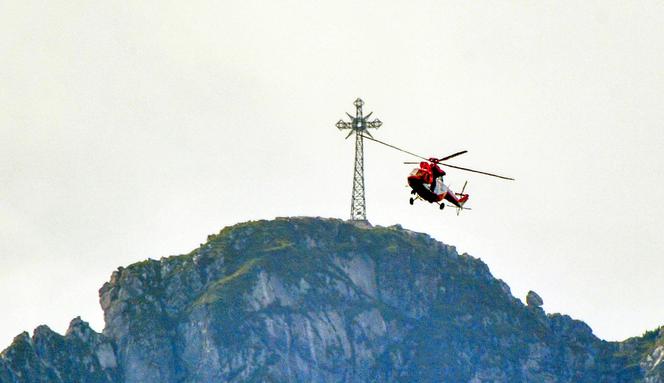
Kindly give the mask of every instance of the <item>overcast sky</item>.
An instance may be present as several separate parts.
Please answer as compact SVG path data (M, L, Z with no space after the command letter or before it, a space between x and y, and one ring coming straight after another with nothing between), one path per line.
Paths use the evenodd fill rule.
M516 183L450 170L448 180L456 189L468 179L471 211L459 216L426 204L409 206L405 178L411 168L401 163L414 158L367 141L365 145L368 219L375 225L396 225L423 232L485 261L495 276L506 281L521 300L530 288L542 295L546 312L561 312L586 321L600 338L618 341L664 324L664 170L664 2L571 2L305 1L9 1L0 4L0 349L19 333L45 323L61 333L78 314L100 331L104 326L96 292L118 266L190 251L222 227L247 220L300 215L349 218L354 144L333 126L360 96L384 125L373 136L417 153L440 156L466 149L453 163L514 176Z

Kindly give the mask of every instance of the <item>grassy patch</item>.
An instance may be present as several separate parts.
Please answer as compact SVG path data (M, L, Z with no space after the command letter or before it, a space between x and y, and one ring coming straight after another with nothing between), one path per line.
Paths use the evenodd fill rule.
M226 301L230 296L234 300L238 298L238 296L243 290L240 288L232 288L231 284L239 280L250 272L254 266L258 263L259 259L254 258L245 263L234 272L210 284L203 294L197 298L192 306L209 305L215 303L221 300Z

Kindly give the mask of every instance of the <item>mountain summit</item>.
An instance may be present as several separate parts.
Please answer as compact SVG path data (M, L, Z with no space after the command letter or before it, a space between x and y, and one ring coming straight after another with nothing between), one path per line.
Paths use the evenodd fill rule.
M245 223L226 228L189 254L141 262L116 270L99 291L106 325L101 335L76 317L64 337L41 325L31 337L23 332L0 356L0 382L394 382L664 382L664 331L656 330L620 343L599 340L585 323L560 314L546 314L541 307L543 300L535 293L529 294L527 306L511 295L508 285L492 276L486 264L422 234L394 227L358 227L342 220L313 218L285 218Z

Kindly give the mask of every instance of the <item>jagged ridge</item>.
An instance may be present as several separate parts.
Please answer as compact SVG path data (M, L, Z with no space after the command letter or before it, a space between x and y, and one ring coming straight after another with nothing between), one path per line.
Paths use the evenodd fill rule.
M426 236L396 227L361 228L340 220L305 218L287 218L270 221L249 222L226 228L189 254L141 262L115 271L99 292L106 323L102 336L77 319L64 337L40 326L31 340L25 332L0 356L0 382L182 382L233 381L352 381L637 382L663 382L664 335L658 330L622 343L601 341L584 323L559 314L546 315L539 306L524 306L501 280L494 279L484 263Z
M10 347L0 354L0 382L117 382L122 381L115 356L112 340L107 338L91 329L88 324L77 317L70 324L65 336L59 335L46 326L40 326L35 329L32 339L26 331L15 337Z

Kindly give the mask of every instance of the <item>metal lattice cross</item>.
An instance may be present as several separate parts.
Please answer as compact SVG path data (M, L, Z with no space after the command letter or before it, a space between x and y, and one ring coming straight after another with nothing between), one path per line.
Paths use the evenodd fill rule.
M363 134L372 137L368 130L370 128L377 129L383 124L378 118L371 121L367 121L373 112L363 117L363 112L362 108L364 103L359 97L353 102L356 109L356 116L346 113L352 122L347 122L340 120L336 123L336 127L340 130L350 130L346 138L347 140L354 132L356 136L355 153L355 159L353 177L353 185L351 205L351 220L356 221L366 221L366 207L364 181L363 139Z

